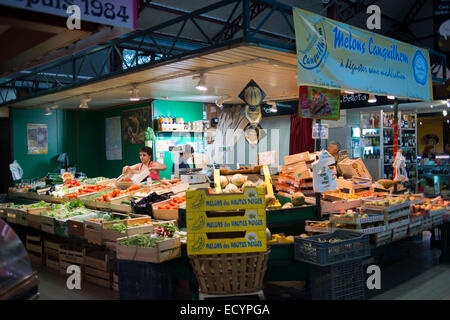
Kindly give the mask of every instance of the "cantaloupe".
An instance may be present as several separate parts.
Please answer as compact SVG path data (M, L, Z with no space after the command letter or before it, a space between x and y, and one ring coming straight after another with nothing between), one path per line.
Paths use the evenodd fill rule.
M242 185L241 190L243 191L245 187L253 187L255 186L253 182L249 181L247 181Z
M235 185L235 186L239 188L244 184L246 180L244 176L241 174L234 174L231 179L231 183Z
M220 185L223 190L226 186L227 186L229 182L227 177L223 176L220 176Z
M294 206L299 206L305 203L305 197L303 193L299 192L295 192L292 197L291 201Z

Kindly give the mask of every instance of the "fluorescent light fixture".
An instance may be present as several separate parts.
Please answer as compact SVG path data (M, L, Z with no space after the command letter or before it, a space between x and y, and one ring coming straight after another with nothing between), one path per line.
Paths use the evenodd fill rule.
M352 91L344 91L344 93L349 94L354 94L354 92Z
M368 101L369 103L373 103L377 102L377 100L375 96L373 94L369 94L369 98Z
M420 121L419 124L422 125L422 121Z
M45 111L45 115L48 116L52 114L51 109L50 111L50 107L46 107Z
M433 108L434 107L431 103L430 106L430 108Z
M194 79L198 79L199 80L198 83L195 88L200 91L207 91L206 83L205 82L205 76L204 74L200 74L200 76L196 76L192 78Z
M444 116L447 116L447 110L444 109L442 113L443 113Z
M436 159L449 159L450 157L449 155L436 155Z
M387 98L391 100L394 100L395 98L395 96L388 95Z
M140 100L139 93L139 89L138 89L135 87L137 86L133 87L133 89L128 92L131 94L129 100L132 101L138 101Z
M82 109L87 109L88 107L88 101L89 103L92 99L90 97L86 97L86 98L81 99L81 103L79 107Z

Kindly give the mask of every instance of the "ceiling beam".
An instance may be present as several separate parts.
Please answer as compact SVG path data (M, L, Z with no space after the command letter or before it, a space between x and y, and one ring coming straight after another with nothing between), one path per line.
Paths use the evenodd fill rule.
M66 25L62 26L61 27L40 22L29 21L18 18L10 17L2 15L1 14L0 19L1 23L16 28L24 29L42 32L53 33L59 33L67 30Z

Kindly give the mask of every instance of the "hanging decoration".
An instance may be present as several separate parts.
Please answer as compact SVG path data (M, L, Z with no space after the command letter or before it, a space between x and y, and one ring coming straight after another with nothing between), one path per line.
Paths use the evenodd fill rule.
M266 96L265 92L258 86L254 80L251 80L242 91L239 95L239 98L243 100L246 104L253 108L255 108L260 105Z
M259 106L258 106L255 108L253 108L248 105L246 105L243 109L245 117L249 122L251 124L258 124L260 121L262 117L261 107Z

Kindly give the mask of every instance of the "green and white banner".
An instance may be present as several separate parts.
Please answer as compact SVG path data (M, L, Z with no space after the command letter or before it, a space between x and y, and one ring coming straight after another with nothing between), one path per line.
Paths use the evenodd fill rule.
M428 101L432 100L432 86L430 64L428 51L405 43L335 21L294 7L293 12L295 27L298 64L298 85L305 85L386 95L392 95L403 98L409 98Z

